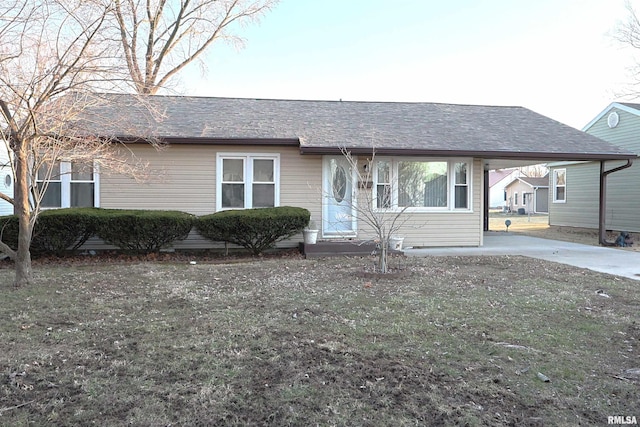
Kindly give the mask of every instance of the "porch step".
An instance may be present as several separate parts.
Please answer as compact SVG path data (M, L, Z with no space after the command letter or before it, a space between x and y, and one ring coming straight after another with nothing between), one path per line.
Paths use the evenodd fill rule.
M325 241L319 241L315 244L310 244L300 243L300 250L307 258L333 256L343 255L360 256L364 256L371 255L376 248L376 244L371 241L349 240L329 240ZM390 249L389 253L398 254L402 254L402 251L391 251Z
M306 258L331 256L342 255L355 255L364 256L369 255L375 250L376 246L374 242L354 240L329 240L327 241L319 241L315 244L300 243L300 249Z

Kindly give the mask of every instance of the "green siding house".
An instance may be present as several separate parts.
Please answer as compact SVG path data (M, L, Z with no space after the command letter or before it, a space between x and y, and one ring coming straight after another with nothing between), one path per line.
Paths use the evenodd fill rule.
M599 211L601 162L557 162L549 164L550 174L549 225L591 228L599 228L601 211ZM640 232L640 161L636 161L633 165L610 174L606 180L603 216L604 226L606 230ZM582 129L584 132L611 143L628 152L640 154L640 104L613 102ZM626 165L624 161L609 161L604 164L604 171Z

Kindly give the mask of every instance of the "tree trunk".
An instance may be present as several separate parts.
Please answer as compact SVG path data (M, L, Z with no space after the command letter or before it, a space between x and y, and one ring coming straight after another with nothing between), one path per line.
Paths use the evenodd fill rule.
M389 243L387 238L382 238L380 241L379 257L378 262L378 273L387 273L387 263L388 247Z
M19 230L18 245L15 262L15 279L14 286L18 287L26 285L32 280L30 245L33 227L31 223L31 209L29 201L29 169L27 153L23 150L15 150L15 168L16 178L14 200L14 209L19 221Z

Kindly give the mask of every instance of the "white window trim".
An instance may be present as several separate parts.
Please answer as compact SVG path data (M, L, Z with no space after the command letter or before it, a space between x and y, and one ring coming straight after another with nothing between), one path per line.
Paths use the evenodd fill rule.
M566 168L560 169L554 169L552 176L552 203L566 203L567 195L567 177ZM557 193L557 172L564 172L565 183L562 187L564 188L564 199L556 199Z
M216 156L216 211L240 209L249 209L253 207L252 193L253 175L253 159L266 159L274 161L274 207L280 206L280 153L254 153L232 152L219 152ZM222 165L223 159L242 159L244 162L244 174L245 208L222 208L222 184L223 178L222 174L223 170Z
M71 182L84 183L94 183L94 203L93 207L100 207L100 192L99 165L94 162L93 167L93 181L87 181L81 180L73 181L72 179L71 162L65 161L60 161L60 175L59 179L50 180L50 182L60 182L61 186L61 203L59 207L41 207L42 210L69 208L71 207ZM39 180L36 182L43 182Z
M398 212L435 213L449 212L468 213L473 212L473 159L467 158L429 158L413 157L409 158L405 157L376 157L374 163L372 191L373 207L375 211ZM443 207L408 207L404 208L398 206L398 190L397 186L398 182L398 163L404 161L427 162L447 162L447 206ZM392 190L392 208L377 208L377 202L376 191L378 183L377 179L378 175L377 170L378 161L388 161L391 165L391 176L390 178ZM467 163L467 208L455 208L455 163Z

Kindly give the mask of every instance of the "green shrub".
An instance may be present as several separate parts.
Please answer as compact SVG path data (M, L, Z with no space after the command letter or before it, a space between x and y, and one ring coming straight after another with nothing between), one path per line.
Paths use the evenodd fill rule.
M30 249L33 255L52 254L61 256L68 252L74 252L86 242L91 236L95 234L99 209L93 208L68 208L64 209L45 210L39 213L34 229ZM18 219L15 215L0 217L0 229L2 233L2 241L15 250L18 243Z
M0 240L6 244L10 247L15 250L17 249L18 239L18 217L15 215L9 215L0 217Z
M126 210L106 209L102 211L96 234L106 242L128 252L143 253L157 252L162 248L176 241L185 239L192 228L196 217L182 211Z
M247 249L254 255L258 255L267 249L273 247L277 242L287 238L299 232L309 223L310 215L308 210L302 208L286 206L282 207L224 211L205 216L199 217L195 225L201 235L211 240L229 242L239 245Z

